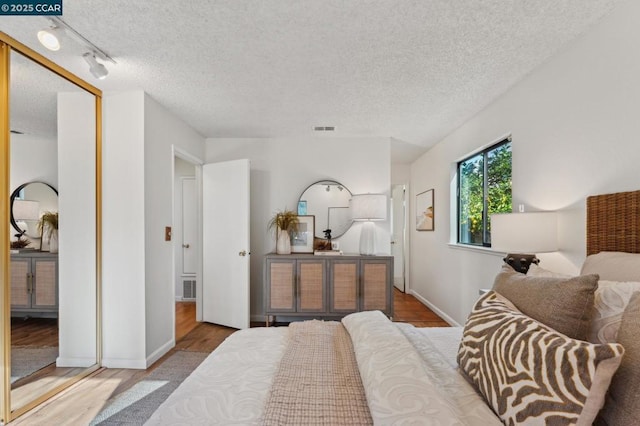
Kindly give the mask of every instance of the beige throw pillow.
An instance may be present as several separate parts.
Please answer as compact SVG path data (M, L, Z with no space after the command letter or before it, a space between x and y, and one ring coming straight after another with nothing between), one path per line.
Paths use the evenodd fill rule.
M526 276L542 277L555 278L570 278L571 275L564 274L551 271L545 269L535 264L531 264Z
M635 426L640 425L640 293L635 292L623 315L617 341L625 348L625 354L619 369L613 377L604 407L599 416L598 424L607 424L611 426Z
M624 350L620 344L599 345L572 339L555 331L518 311L509 301L496 292L491 291L478 300L466 323L457 359L462 372L505 424L591 425L601 407L612 376L618 367Z
M597 254L588 256L583 264L581 272L582 275L591 274L598 274L602 280L606 280L623 282L626 281L640 281L640 254L627 253L621 252L601 252Z
M565 278L537 277L524 275L515 271L506 264L495 278L493 289L511 301L520 311L538 321L572 338L583 340L587 340L594 302L594 292L597 286L598 275L590 275Z

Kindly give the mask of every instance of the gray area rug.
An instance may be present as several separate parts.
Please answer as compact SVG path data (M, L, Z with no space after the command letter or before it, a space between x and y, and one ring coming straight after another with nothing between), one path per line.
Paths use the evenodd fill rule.
M113 426L118 425L143 425L155 411L182 382L210 353L177 351L148 375L110 402L92 421L91 425Z
M11 383L28 376L49 365L55 362L58 355L58 347L11 347Z

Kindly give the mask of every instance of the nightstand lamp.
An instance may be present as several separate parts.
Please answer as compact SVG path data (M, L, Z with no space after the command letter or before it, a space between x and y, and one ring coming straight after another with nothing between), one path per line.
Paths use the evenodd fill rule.
M353 221L364 221L361 231L360 242L360 255L373 255L376 253L375 240L375 226L372 221L381 221L386 220L387 214L387 199L385 194L359 194L351 196L350 205Z
M538 264L539 260L534 253L553 252L558 250L557 235L557 214L553 212L530 212L526 213L517 213L495 214L491 215L491 248L497 251L502 251L507 253L504 261L518 271L526 274L532 262Z

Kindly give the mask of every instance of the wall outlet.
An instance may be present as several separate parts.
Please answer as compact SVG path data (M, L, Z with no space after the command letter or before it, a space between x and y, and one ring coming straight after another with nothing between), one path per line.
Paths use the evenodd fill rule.
M339 250L339 242L337 241L332 241L331 244L331 249L334 250Z

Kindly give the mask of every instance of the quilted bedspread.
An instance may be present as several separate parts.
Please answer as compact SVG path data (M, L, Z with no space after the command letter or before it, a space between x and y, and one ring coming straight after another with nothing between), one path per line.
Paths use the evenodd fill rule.
M502 424L480 397L458 372L455 357L461 331L455 328L437 329L420 329L407 325L393 323L378 311L355 313L341 320L350 336L371 416L375 425L454 425L487 426ZM289 333L286 327L248 329L234 333L207 358L158 409L146 424L153 425L263 425L264 408L271 391L275 373L288 345Z

